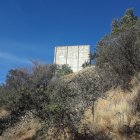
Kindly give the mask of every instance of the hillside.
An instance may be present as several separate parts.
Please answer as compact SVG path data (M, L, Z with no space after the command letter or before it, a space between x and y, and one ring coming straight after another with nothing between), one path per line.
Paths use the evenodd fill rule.
M118 139L116 140L125 139L133 139L137 140L140 138L139 131L139 125L140 118L137 109L139 103L140 87L138 81L134 80L133 81L134 84L131 92L125 92L118 88L110 90L106 93L106 97L100 97L93 105L91 104L83 109L84 112L80 115L80 122L78 126L76 126L78 131L76 136L75 134L75 139L92 139ZM2 140L24 140L43 139L43 138L47 139L58 140L58 139L63 140L63 139L72 140L74 135L70 128L67 127L63 128L51 127L48 129L43 130L42 135L40 134L42 129L45 128L45 122L42 120L31 111L27 111L25 114L21 115L17 122L14 123L6 129L5 129L0 138ZM96 74L94 73L95 67L89 67L78 73L68 75L64 76L64 80L71 86L72 83L76 85L75 78L86 79L92 77L92 74ZM2 109L0 113L1 119L1 123L3 123L2 118L3 120L10 115L8 111L6 114L6 110ZM79 109L81 108L77 102L72 105Z
M128 9L122 18L113 22L111 32L100 40L96 47L95 53L90 55L96 65L86 65L83 70L73 74L71 68L65 64L61 66L53 64L43 64L34 62L31 69L22 68L9 70L4 84L0 85L0 140L139 140L140 138L140 22L139 18L135 16L132 9Z

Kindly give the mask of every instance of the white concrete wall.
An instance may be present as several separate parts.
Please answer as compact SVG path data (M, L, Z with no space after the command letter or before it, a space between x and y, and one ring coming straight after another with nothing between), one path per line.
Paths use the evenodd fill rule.
M90 55L90 46L88 45L81 45L79 46L67 46L59 47L55 47L54 62L56 64L62 65L63 64L68 64L74 72L78 71L82 69L82 64L87 61L90 62L89 53Z
M87 61L88 62L90 62L90 56L89 58L90 52L90 46L86 45L88 46L80 46L79 49L79 70L83 69L82 68L82 64Z
M79 70L78 65L78 54L79 56L78 51L78 47L76 46L70 46L72 47L68 47L68 51L67 64L71 67L74 72L78 71Z

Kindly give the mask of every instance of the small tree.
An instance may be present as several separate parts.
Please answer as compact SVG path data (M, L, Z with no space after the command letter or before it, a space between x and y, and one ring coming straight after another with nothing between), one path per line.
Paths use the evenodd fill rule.
M91 65L90 62L87 61L82 64L82 68L85 68Z
M61 66L57 66L59 67L57 71L57 75L58 77L63 76L68 74L73 73L73 72L69 65L65 64Z
M9 90L14 89L16 90L23 85L27 84L27 82L29 79L30 74L29 73L27 69L12 69L8 72L6 80L6 86Z
M38 86L41 86L46 87L49 83L51 80L55 75L57 69L57 65L53 64L43 64L39 62L33 62L34 66L33 66L31 78L33 82L34 83Z

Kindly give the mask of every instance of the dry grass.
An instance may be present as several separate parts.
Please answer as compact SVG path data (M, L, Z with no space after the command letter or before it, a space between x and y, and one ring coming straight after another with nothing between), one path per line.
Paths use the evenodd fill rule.
M15 126L9 128L4 132L0 138L0 140L32 140L34 135L35 135L37 131L41 126L41 124L40 124L38 119L33 117L32 114L27 114L21 118L21 121L16 124L15 125Z
M10 114L10 110L9 112L6 108L2 107L4 108L0 108L0 118L2 118L8 116Z
M123 135L123 130L124 126L127 126L127 128L133 128L134 125L140 121L139 114L135 111L136 107L135 100L138 96L138 88L140 87L136 86L131 92L127 93L123 92L121 89L111 90L107 92L107 96L108 95L105 99L101 98L97 101L95 105L94 116L94 123L96 127L96 130L94 126L93 130L95 132L103 131L107 133L112 137L114 137L118 140L124 139L128 139L128 137ZM137 135L133 136L133 139L137 139L136 136ZM134 135L133 133L132 135Z
M87 132L92 128L90 127L94 125L93 107L91 106L89 107L85 110L80 122L79 133L85 133L86 130Z

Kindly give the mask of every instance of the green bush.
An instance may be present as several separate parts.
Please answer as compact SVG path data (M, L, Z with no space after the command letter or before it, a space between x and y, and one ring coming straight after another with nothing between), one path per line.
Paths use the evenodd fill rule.
M65 64L61 66L58 66L57 75L57 77L60 77L68 74L73 73L73 72L70 67L69 65Z

